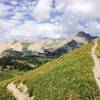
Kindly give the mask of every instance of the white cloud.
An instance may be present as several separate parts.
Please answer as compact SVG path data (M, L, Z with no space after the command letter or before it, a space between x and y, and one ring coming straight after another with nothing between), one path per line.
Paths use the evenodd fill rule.
M18 3L18 1L16 0L12 0L11 3L13 5L17 5Z
M5 20L0 20L0 28L7 31L13 27L13 24L12 24Z
M4 5L6 4L0 3L0 16L2 16L6 13L8 9L6 8L9 8Z
M10 20L0 19L0 29L4 30L9 32L9 36L16 37L25 37L29 38L42 37L49 37L54 38L59 37L65 33L69 35L77 32L83 30L87 31L88 33L95 34L96 32L100 32L100 23L97 21L95 20L100 19L100 8L99 3L100 5L100 0L55 0L55 8L52 8L52 0L38 0L37 5L35 0L32 0L35 2L29 2L26 0L28 2L23 2L23 5L20 1L20 5L15 7L12 12L8 12L6 11L12 8L9 6L4 6L6 5L0 2L0 17L6 14L12 14L14 15ZM35 20L30 19L26 19L31 17L28 16L27 18L23 15L27 15L27 14L32 15ZM17 3L16 0L12 0L12 2L10 2L14 5L17 5L18 1ZM56 12L59 14L57 15L53 13L51 17L51 14L52 12ZM59 12L63 12L63 15L60 15ZM25 23L21 24L21 23L20 19L21 20ZM46 22L47 19L50 22ZM43 20L46 23L42 23ZM82 23L84 24L86 25L82 25ZM29 21L30 20L32 21Z
M74 16L78 16L85 19L94 19L100 17L100 8L99 3L100 5L100 0L94 0L96 1L92 0L70 0L70 1L67 7L66 8L66 12L72 13Z
M74 14L78 14L80 16L84 16L85 15L86 16L90 14L93 10L92 5L93 4L89 3L84 2L86 3L82 2L75 2L73 3L69 5L68 5L67 9L68 11L73 13Z
M21 22L17 20L5 20L1 19L3 20L0 19L0 29L1 29L5 31L9 31L13 29L17 24L21 24Z
M19 20L24 18L24 13L20 12L16 12L14 16L11 18L14 20Z
M100 32L100 23L99 23L96 21L91 21L87 23L86 24L87 28L83 30L87 30L85 31L92 33L90 34L95 34L96 32Z
M51 4L52 4L52 0L39 0L39 1L34 9L33 14L33 15L37 20L42 21L40 20L45 20L50 18L50 13L52 9Z
M25 24L24 24L20 26L18 26L14 28L10 31L9 30L9 35L13 37L14 36L18 36L31 38L40 37L46 37L55 38L59 38L61 36L62 30L62 26L57 26L53 24L47 23L43 24L39 23L41 24L30 22L32 21L28 22L30 21L26 21Z
M100 8L99 3L100 5L100 0L94 0L96 1L92 0L70 0L68 1L66 0L66 7L63 11L64 13L61 19L62 19L63 26L65 27L64 30L67 34L73 33L83 30L84 32L84 30L91 34L94 34L99 31L100 33L99 25L100 23L99 23L95 20L100 19ZM85 28L84 25L82 25L82 23L85 24ZM82 22L81 24L79 23Z
M68 4L70 0L65 0L67 1L63 0L56 0L55 6L56 4L55 10L60 12L64 12L64 11Z

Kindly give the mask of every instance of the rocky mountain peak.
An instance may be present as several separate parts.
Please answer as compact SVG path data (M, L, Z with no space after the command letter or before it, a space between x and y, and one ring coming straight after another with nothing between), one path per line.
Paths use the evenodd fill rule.
M96 38L97 38L97 36L93 36L83 31L81 31L77 33L76 36L79 37L86 39L88 41L90 41Z

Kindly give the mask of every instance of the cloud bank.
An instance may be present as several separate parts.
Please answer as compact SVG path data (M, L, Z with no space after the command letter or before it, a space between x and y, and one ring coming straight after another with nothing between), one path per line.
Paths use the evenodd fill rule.
M37 39L45 37L54 38L58 38L62 36L75 34L76 33L82 30L94 35L100 35L100 8L99 3L100 5L100 0L57 0L0 0L0 32L1 38L6 39L6 38L11 39L11 38L14 39L14 38L19 39L17 38L24 39Z

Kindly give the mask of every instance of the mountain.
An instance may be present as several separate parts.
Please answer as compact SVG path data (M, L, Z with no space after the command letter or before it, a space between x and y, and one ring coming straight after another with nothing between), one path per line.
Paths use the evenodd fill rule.
M52 56L50 55L55 56L59 56L63 54L64 53L72 51L76 48L78 48L82 46L83 44L80 43L74 40L72 40L66 43L62 46L58 48L54 49L49 50L51 49L49 49L45 50L45 55L48 56Z
M62 37L58 39L43 39L36 41L24 41L16 40L18 41L13 40L7 41L0 41L0 55L2 54L3 56L3 52L4 52L11 49L14 51L21 52L21 53L26 51L27 52L26 54L38 56L58 56L64 53L64 52L68 52L74 50L76 48L78 48L92 40L98 37L92 36L82 31L80 32L74 36L70 37Z
M29 95L34 97L34 99L39 100L39 99L42 100L48 99L49 100L71 100L69 99L78 100L84 100L88 99L90 100L95 99L99 100L100 92L100 91L96 83L96 81L93 72L93 67L94 65L92 57L90 52L95 43L94 42L90 42L84 46L69 53L66 53L60 57L56 59L51 62L45 64L36 69L26 73L21 76L21 75L9 80L4 81L0 82L0 100L5 100L6 97L7 99L8 100L14 100L13 96L7 91L6 92L6 87L9 82L14 81L16 86L18 87L18 83L22 82L28 87L28 91ZM100 41L99 39L98 44L97 51L98 51L100 55ZM69 43L69 45L73 46L72 44L73 43L74 45L74 41L72 41L72 43ZM20 89L21 91L21 88Z
M85 31L80 31L76 36L83 38L88 41L90 41L97 38L97 36L91 36L90 34L83 32Z

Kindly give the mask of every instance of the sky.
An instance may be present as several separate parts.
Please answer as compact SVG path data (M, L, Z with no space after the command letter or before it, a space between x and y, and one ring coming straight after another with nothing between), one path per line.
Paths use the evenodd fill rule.
M84 31L92 35L99 35L100 37L100 0L0 0L0 39L30 39L35 40L33 39L50 38L59 38L63 36L69 36L75 34L80 31Z

